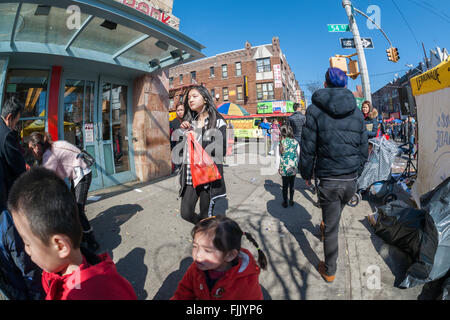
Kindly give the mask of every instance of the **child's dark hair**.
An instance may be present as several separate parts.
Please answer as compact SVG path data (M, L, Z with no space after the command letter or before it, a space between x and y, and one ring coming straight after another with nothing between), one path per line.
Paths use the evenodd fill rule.
M75 198L63 180L58 177L54 172L44 168L36 167L20 176L15 182L10 192L8 202L8 209L16 214L23 214L29 222L31 230L35 236L39 238L43 243L48 245L52 236L56 234L62 234L69 237L75 250L80 247L82 236L82 230Z
M214 232L214 236L213 243L216 248L222 252L227 253L235 249L239 251L241 248L241 240L243 235L258 249L258 264L262 270L267 268L267 259L263 251L259 247L258 243L254 239L251 234L242 231L238 224L232 219L222 216L214 216L212 217L201 220L193 229L191 233L193 238L199 232L205 233Z
M287 137L292 138L294 138L293 130L291 126L287 125L283 125L280 130L281 136L285 138Z

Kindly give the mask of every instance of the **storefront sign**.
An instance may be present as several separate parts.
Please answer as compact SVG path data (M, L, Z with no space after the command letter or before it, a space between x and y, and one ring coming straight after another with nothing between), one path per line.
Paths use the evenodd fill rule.
M154 7L150 1L146 0L114 0L120 2L126 5L142 12L178 30L179 28L179 19L166 13L161 10Z
M85 123L85 129L84 127L85 135L85 142L88 143L93 143L94 141L94 124L92 123Z
M294 111L293 106L293 102L291 101L287 101L284 100L280 101L262 102L257 104L257 113L260 114L283 113L293 113Z
M281 69L281 65L279 64L275 64L277 65L273 65L274 80L275 84L275 88L282 88L282 80Z

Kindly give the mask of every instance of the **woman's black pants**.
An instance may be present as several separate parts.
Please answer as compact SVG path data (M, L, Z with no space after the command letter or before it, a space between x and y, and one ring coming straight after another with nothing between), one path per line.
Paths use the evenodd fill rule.
M203 219L208 217L208 212L210 204L210 192L207 188L206 190L204 185L199 186L195 188L191 185L186 185L184 192L182 196L180 212L183 219L194 224L196 224ZM197 202L200 198L200 215L195 214L195 209Z
M71 190L74 195L76 199L80 220L82 227L84 233L87 233L91 231L91 226L86 216L85 211L85 206L87 199L88 192L91 184L92 178L92 172L88 173L90 174L85 175L79 183L74 188L72 180L72 185Z

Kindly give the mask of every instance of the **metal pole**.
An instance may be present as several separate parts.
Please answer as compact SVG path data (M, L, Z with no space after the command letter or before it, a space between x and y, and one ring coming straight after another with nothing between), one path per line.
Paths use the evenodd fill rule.
M350 30L352 31L354 38L356 49L358 56L358 60L361 77L362 88L365 100L372 102L371 92L367 66L364 50L362 46L362 43L356 21L352 12L352 4L350 0L342 0L342 4L346 11L349 21Z

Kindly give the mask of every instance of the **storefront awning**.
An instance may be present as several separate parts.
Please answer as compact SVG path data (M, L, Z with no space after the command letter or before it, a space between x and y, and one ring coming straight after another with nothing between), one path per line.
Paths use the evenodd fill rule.
M61 0L10 1L0 0L0 53L38 53L63 56L101 62L141 71L150 72L198 59L204 56L201 52L203 46L177 30L146 14L117 1L111 0L81 0L77 1Z

